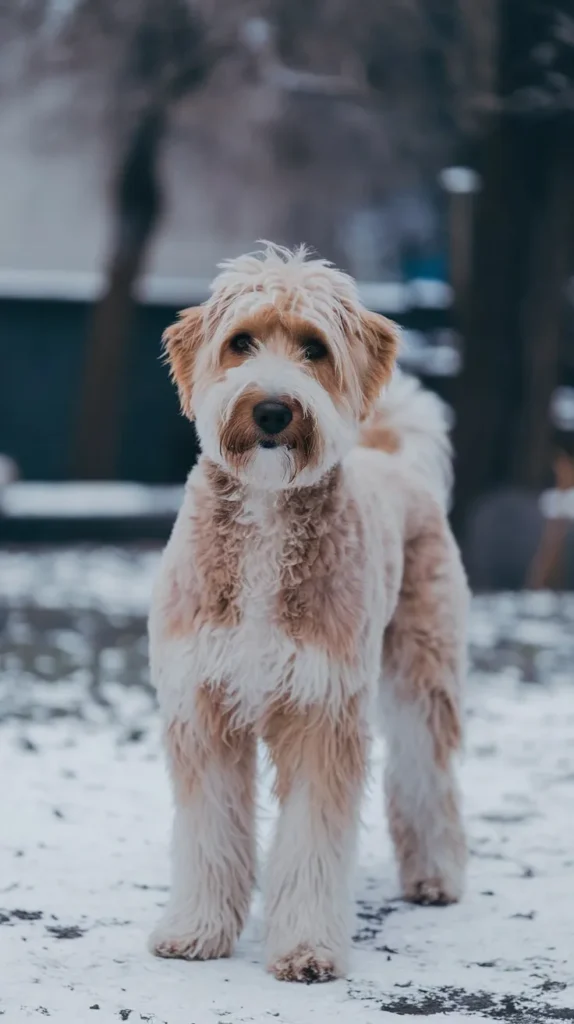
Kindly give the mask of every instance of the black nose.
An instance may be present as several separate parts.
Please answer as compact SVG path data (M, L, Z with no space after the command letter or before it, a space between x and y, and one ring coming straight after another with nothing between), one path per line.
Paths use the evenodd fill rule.
M256 404L253 409L253 417L256 424L265 434L272 435L278 434L288 426L292 419L292 413L289 407L281 401L266 400Z

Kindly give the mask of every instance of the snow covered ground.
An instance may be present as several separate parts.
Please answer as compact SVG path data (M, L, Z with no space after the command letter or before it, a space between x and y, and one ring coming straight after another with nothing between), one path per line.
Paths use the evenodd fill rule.
M34 555L0 551L0 1016L9 1024L50 1016L57 1024L97 1024L124 1020L171 1024L237 1024L244 1022L291 1024L381 1024L396 1020L499 1020L529 1024L574 1018L574 597L527 595L476 600L472 620L472 677L469 685L467 747L462 773L471 855L467 896L459 906L443 909L411 907L401 903L381 803L382 749L378 746L365 805L356 888L356 920L350 977L330 985L302 987L276 982L262 968L260 898L256 896L249 926L232 960L197 964L156 960L146 952L146 937L166 899L170 799L159 748L153 697L146 678L143 624L156 552L90 551ZM264 849L274 816L266 771L260 791L261 844Z

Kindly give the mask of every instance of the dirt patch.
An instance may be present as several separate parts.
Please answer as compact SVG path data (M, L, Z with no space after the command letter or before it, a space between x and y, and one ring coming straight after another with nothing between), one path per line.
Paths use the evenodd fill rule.
M458 988L447 987L431 991L427 990L379 1003L378 1009L400 1016L430 1016L434 1014L462 1014L481 1013L489 1019L511 1022L517 1021L521 1024L548 1024L552 1021L574 1021L574 1008L553 1006L546 1004L539 1004L529 999L508 995L498 996L485 992L472 993Z
M76 925L70 926L65 926L56 925L52 926L48 926L47 931L55 938L61 940L76 939L80 938L85 934L85 930Z
M364 900L357 900L357 908L356 917L361 923L353 937L353 942L359 945L366 943L371 943L379 937L387 917L398 910L397 906L381 905L376 905ZM388 950L388 952L397 952L393 951Z
M28 922L41 920L43 916L43 911L31 911L20 909L15 909L0 913L0 924L4 924L14 920Z

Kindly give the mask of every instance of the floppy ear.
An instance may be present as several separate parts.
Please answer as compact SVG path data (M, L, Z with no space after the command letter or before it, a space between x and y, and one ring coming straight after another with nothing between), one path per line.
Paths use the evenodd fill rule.
M362 387L364 400L362 414L363 420L369 413L372 405L378 396L383 386L390 378L395 364L399 337L399 329L395 323L382 315L366 311L361 316L362 339L366 352L366 366L363 376Z
M170 374L178 389L182 412L188 419L193 419L193 412L191 408L191 398L193 386L194 369L197 352L204 338L204 308L200 306L186 309L180 312L178 321L166 329L163 335L163 342L166 358L170 368Z

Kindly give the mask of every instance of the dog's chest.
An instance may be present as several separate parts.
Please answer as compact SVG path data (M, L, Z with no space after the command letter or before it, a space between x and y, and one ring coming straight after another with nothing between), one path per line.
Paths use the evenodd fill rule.
M239 566L240 584L238 594L239 625L245 634L260 630L267 630L276 623L282 585L286 534L284 519L278 514L274 507L260 501L245 501L240 520L247 528Z
M241 552L234 569L236 577L229 606L230 580L220 571L218 550L212 543L210 549L218 559L218 571L212 571L203 558L199 600L206 609L224 609L224 617L202 616L196 635L188 637L188 648L193 653L194 675L198 683L210 682L225 686L248 716L280 693L303 702L322 700L354 690L364 676L365 619L364 594L365 559L361 523L353 506L348 505L336 520L292 505L286 510L280 503L245 501L229 528L241 533ZM208 548L201 535L196 535L196 545Z
M244 511L244 522L251 523L241 564L240 617L246 629L275 629L281 637L295 643L300 648L307 646L322 648L333 660L352 662L355 658L364 611L366 565L362 524L356 506L351 502L346 503L337 515L327 515L321 507L314 516L307 505L299 506L292 500L288 506L248 504Z

